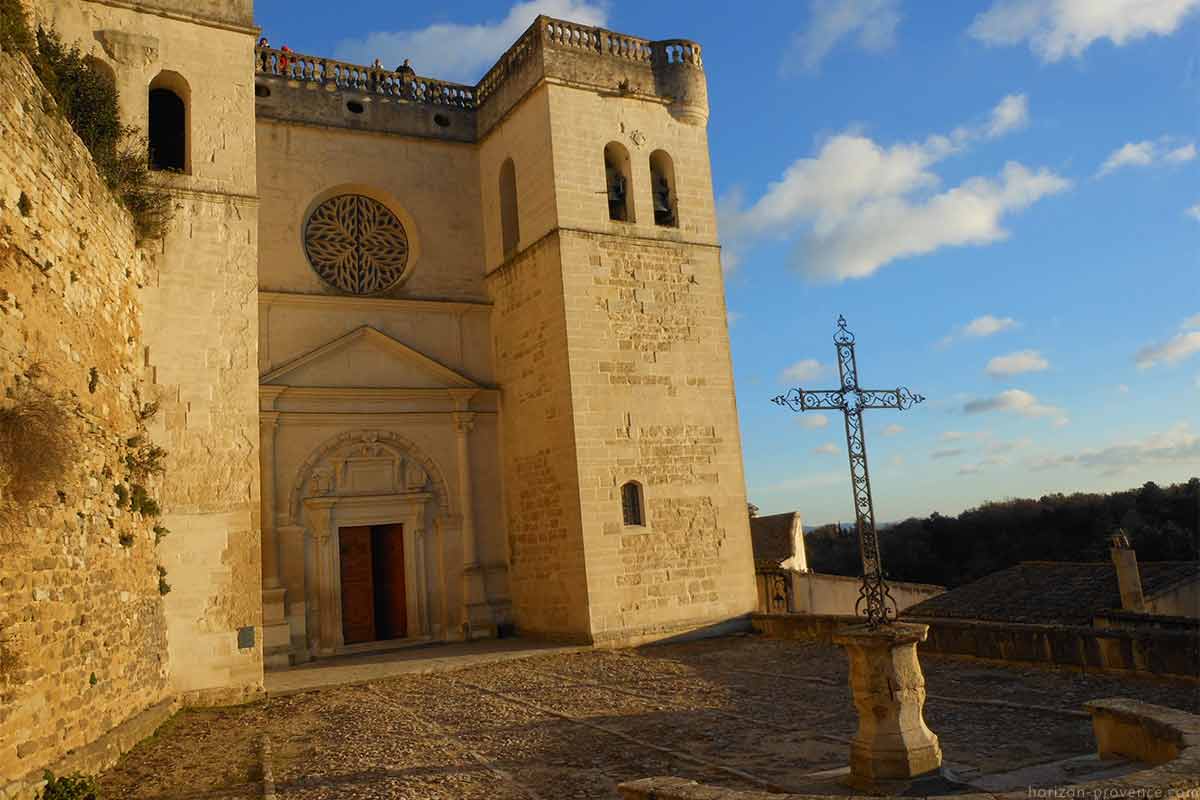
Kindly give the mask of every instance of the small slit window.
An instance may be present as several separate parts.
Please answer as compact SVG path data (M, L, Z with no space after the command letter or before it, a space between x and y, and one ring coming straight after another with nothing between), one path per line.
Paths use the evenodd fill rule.
M621 488L621 493L623 520L625 526L644 526L644 520L642 490L640 484L631 481L624 484Z
M163 72L151 83L148 98L148 123L149 161L151 169L184 172L189 170L189 118L187 102L189 95L187 84L177 73Z
M655 225L678 228L677 203L675 188L675 175L672 158L664 150L657 150L650 154L649 162L651 179L651 193Z
M635 222L630 175L630 158L627 149L618 142L610 142L604 149L604 159L609 218L614 221Z
M512 159L508 157L501 166L499 177L499 192L503 257L507 258L516 251L520 239L518 206L515 171L515 165Z

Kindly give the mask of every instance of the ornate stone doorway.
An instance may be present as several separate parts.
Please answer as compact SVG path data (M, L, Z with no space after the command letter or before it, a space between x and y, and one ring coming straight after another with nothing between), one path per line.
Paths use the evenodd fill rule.
M339 529L339 552L341 587L343 640L345 645L405 638L408 630L407 617L403 524L343 527Z

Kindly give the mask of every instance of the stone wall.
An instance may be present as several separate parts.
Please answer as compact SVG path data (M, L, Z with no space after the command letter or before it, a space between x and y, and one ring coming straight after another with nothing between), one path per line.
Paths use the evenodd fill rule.
M262 690L261 553L259 519L257 357L257 215L252 28L198 21L181 10L249 17L251 0L229 3L164 0L146 4L120 1L57 0L40 6L43 19L86 55L104 61L114 72L123 121L144 130L148 119L148 86L163 80L185 101L187 154L185 173L157 175L175 196L175 214L141 294L143 339L140 359L151 368L161 412L147 425L152 440L167 450L167 473L161 496L165 524L174 532L160 547L174 589L166 598L172 687L188 701L235 701Z
M752 611L756 600L738 429L728 346L720 264L714 248L671 242L575 231L562 233L562 263L577 447L594 641L631 641L660 632L732 620ZM623 524L620 487L629 480L641 484L646 517L644 526Z
M168 696L167 627L157 568L164 554L153 530L156 521L119 504L115 485L129 486L129 440L145 432L141 414L154 395L144 372L139 291L156 268L146 252L136 247L130 220L96 173L87 150L60 116L23 56L0 55L0 259L0 411L31 399L53 397L60 401L76 437L70 467L31 501L10 510L0 529L0 796L5 796L5 786L40 773L67 752L86 745ZM146 487L161 500L161 482L151 479Z
M589 589L580 530L579 479L576 464L559 239L552 233L488 275L487 284L493 300L493 340L498 383L503 387L501 415L502 457L513 615L517 627L522 633L588 641L590 634L587 606Z

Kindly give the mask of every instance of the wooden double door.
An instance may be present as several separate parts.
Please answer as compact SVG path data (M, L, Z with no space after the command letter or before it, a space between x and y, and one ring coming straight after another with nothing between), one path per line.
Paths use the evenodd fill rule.
M343 640L347 644L403 638L407 635L407 613L403 535L403 526L399 524L347 527L338 528L339 539Z

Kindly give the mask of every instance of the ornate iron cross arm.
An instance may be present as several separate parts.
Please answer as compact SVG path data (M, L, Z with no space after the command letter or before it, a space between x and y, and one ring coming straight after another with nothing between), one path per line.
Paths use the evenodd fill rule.
M799 412L810 410L840 410L844 416L852 488L863 569L859 600L856 604L856 613L865 613L868 626L873 629L892 622L897 612L896 604L884 579L875 521L862 419L862 410L880 408L904 410L923 401L924 397L901 387L889 390L863 390L858 385L854 335L847 329L844 317L839 316L837 333L834 338L837 350L841 387L836 390L807 390L796 388L774 398L772 402Z

